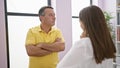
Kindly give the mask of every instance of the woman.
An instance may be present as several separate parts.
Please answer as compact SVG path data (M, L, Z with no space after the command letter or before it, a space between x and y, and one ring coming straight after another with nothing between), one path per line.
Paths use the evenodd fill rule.
M81 36L81 39L76 42L72 47L70 50L59 63L57 66L57 68L113 68L113 60L115 57L116 50L114 45L108 28L107 27L106 21L104 15L102 11L99 7L92 5L87 7L80 11L79 16L81 27L83 30L83 32Z

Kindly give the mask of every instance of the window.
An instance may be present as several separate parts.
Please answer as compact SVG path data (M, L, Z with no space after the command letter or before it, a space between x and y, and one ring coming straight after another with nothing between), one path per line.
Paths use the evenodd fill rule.
M80 10L87 6L89 6L91 4L92 0L72 0L71 4L72 2L72 33L73 45L74 43L74 42L80 39L80 36L82 32L82 30L80 26L79 20L78 16L79 18L79 14Z
M28 29L32 27L40 24L40 22L38 16L38 11L41 7L46 5L50 5L50 0L33 0L35 1L27 0L6 0L6 6L7 4L6 11L7 9L6 15L7 13L7 18L8 32L7 30L8 34L8 40L9 54L8 52L9 56L9 66L10 64L9 68L28 68L28 62L29 58L26 52L25 46L25 42L26 36Z
M33 0L35 1L31 0L7 0L7 10L8 12L12 12L25 13L38 13L39 8L42 6L47 5L47 0Z
M28 17L24 16L26 17L22 16L8 16L8 24L9 38L9 49L10 63L10 68L29 68L27 67L28 65L28 60L29 60L28 56L26 52L25 45L25 40L27 32L29 28L35 26L35 25L39 25L40 24L39 21L38 17Z

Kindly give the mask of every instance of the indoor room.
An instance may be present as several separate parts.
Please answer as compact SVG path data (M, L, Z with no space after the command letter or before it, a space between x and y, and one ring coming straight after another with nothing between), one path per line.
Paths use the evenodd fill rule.
M38 13L40 8L44 6L52 6L55 14L55 23L54 27L55 27L59 28L61 32L63 37L64 37L65 47L64 51L62 51L58 53L60 62L63 58L65 56L75 43L76 41L81 39L80 36L82 35L83 31L81 27L80 26L79 12L84 8L88 6L94 5L99 7L103 12L105 17L106 23L110 33L111 37L116 49L116 54L115 52L116 57L113 62L113 67L111 68L120 68L120 19L120 0L0 0L0 47L0 68L28 68L29 64L29 56L28 56L26 51L25 44L27 33L29 29L30 28L41 24L41 22L39 18L39 14Z

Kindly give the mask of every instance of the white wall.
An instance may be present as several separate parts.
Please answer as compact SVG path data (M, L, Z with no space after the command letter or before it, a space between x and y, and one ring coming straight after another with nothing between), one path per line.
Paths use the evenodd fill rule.
M71 0L56 0L56 13L57 19L56 24L57 22L57 27L59 27L63 33L63 35L65 39L65 51L61 52L60 55L60 59L63 57L70 48L72 45L72 19L71 6Z
M6 32L5 29L6 31L5 26L5 18L4 5L4 0L0 0L0 68L7 68L7 57L6 44Z

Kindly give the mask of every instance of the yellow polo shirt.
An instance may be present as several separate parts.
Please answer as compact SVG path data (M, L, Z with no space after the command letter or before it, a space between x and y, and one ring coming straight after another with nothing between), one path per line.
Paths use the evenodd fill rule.
M40 24L39 26L34 27L30 29L29 30L27 34L26 40L25 44L26 42L26 45L31 44L36 44L42 42L49 43L53 43L56 39L57 38L62 38L63 43L64 41L63 36L62 35L59 29L58 29L54 27L51 29L52 30L48 32L50 33L46 33L40 28ZM56 66L58 62L58 54L59 53L56 52L52 53L48 55L40 57L30 56L29 61L29 68L56 68Z

